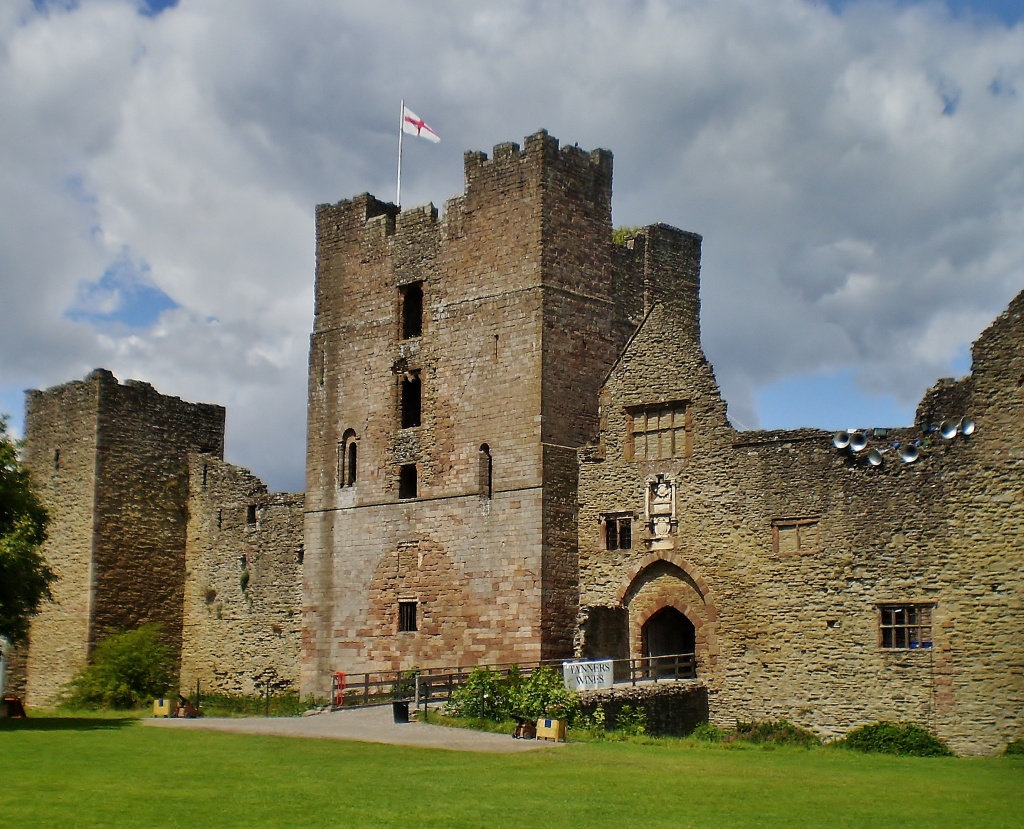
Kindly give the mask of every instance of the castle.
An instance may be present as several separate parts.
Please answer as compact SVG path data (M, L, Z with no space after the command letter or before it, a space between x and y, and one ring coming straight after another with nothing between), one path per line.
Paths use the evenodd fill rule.
M879 718L925 723L962 753L992 753L1023 734L1024 650L1021 638L1024 458L1019 439L1024 377L1024 294L975 343L971 376L939 383L924 397L914 427L870 430L840 439L819 430L736 432L701 346L699 327L700 236L662 225L644 228L619 245L611 237L612 154L564 147L542 130L524 141L465 156L465 193L448 201L441 219L432 206L403 211L367 195L317 209L316 305L309 364L306 493L273 495L252 475L223 461L223 409L171 399L134 380L121 385L107 371L27 397L26 457L55 519L46 552L63 579L33 627L24 678L29 704L50 703L105 629L161 620L180 653L182 687L199 680L225 690L249 692L269 682L325 697L332 672L528 661L569 656L618 657L694 652L714 720L786 718L831 736Z

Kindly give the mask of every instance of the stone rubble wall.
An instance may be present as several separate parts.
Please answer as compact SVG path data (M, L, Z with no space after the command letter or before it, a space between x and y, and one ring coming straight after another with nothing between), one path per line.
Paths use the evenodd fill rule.
M641 684L633 686L618 685L610 689L580 692L581 710L586 715L592 717L599 706L604 712L606 729L613 730L618 727L618 717L624 706L628 705L634 710L642 710L645 716L646 733L652 736L687 736L698 725L708 721L708 691L700 681L689 680Z
M925 398L939 419L973 416L978 432L946 442L916 426L890 430L870 442L883 451L884 464L876 468L832 446L832 434L814 430L736 433L730 428L712 371L674 307L655 309L626 350L603 390L605 428L598 443L581 451L579 540L580 560L580 613L577 649L586 656L641 656L643 623L666 605L679 609L695 627L699 675L708 687L712 720L726 727L736 720L788 719L830 738L875 719L910 720L931 728L960 753L993 753L1021 735L1024 647L1019 636L1021 615L1022 454L1019 444L1024 347L1019 298L976 344L971 382L944 383ZM690 400L694 427L692 457L648 461L627 461L628 407L661 400ZM933 647L902 651L880 647L879 604L920 603L933 606ZM669 539L656 542L644 524L644 482L657 473L674 479L678 525ZM632 550L608 551L602 546L601 515L623 511L635 513ZM777 524L804 520L807 549L778 547ZM917 463L901 463L891 443L919 438L925 443Z
M180 682L184 694L193 693L198 681L203 691L250 695L263 693L268 683L274 691L298 690L300 672L299 651L301 621L303 494L268 493L264 484L245 469L230 465L209 454L192 454L189 459L189 517L185 572L183 649Z

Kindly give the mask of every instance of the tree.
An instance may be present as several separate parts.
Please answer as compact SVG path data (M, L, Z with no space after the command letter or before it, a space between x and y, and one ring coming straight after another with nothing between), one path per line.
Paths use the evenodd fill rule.
M36 613L43 601L51 598L50 586L57 577L43 559L40 548L46 537L47 513L31 485L27 468L19 461L17 444L7 435L7 417L0 415L0 636L5 636L15 643L25 640L28 632L30 617Z

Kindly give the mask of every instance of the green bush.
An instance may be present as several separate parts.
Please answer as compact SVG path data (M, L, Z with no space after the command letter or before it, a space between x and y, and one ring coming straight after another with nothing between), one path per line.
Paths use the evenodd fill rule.
M61 704L69 707L129 709L148 704L152 699L166 696L173 683L173 659L170 647L162 642L160 625L148 624L135 630L109 635L95 646L90 664L80 670L66 687Z
M863 752L916 756L952 756L952 751L923 727L912 723L894 723L881 721L876 723L862 726L851 731L835 745Z
M721 729L709 722L705 722L696 726L689 736L693 739L702 742L716 743L721 742L725 739L726 733Z
M452 716L468 718L472 717L496 721L509 719L509 705L507 697L507 686L499 674L483 667L473 668L464 685L454 690L445 706L445 713Z
M531 720L547 717L573 722L579 711L579 699L576 693L565 688L561 677L550 667L541 667L525 678L515 667L505 677L486 668L474 668L464 685L453 692L445 707L445 714L466 718L477 718L498 722L516 717Z
M1005 755L1024 755L1024 740L1016 740L1009 742L1005 750Z
M647 720L645 710L640 706L634 707L628 704L624 704L620 710L616 718L616 730L628 735L635 736L641 736L647 733Z
M786 745L809 747L821 744L821 740L812 732L783 719L776 721L752 722L748 723L737 722L735 729L725 738L725 742L740 740L757 744Z

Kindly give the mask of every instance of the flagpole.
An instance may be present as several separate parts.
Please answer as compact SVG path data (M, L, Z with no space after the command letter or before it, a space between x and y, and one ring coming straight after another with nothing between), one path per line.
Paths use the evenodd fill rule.
M398 165L396 195L396 206L400 209L401 199L401 175L402 147L404 128L404 113L405 115L404 98L401 102L398 150Z

